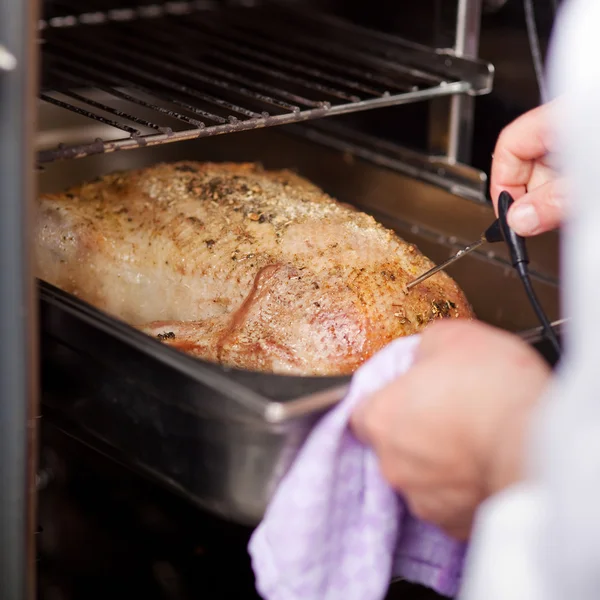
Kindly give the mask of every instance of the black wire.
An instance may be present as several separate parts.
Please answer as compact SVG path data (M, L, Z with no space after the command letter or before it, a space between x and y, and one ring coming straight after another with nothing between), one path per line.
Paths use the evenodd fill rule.
M561 354L561 349L556 335L536 295L530 277L528 267L529 261L525 238L517 234L508 224L507 215L515 201L508 191L503 190L498 197L498 227L496 228L494 223L484 234L485 239L494 240L499 240L498 230L508 247L512 265L517 272L522 282L529 300L541 324L546 337L552 345L556 353L558 359Z
M524 5L526 25L532 59L539 90L542 101L546 100L543 59L542 56L540 41L537 29L534 10L533 0L524 0Z
M558 357L561 355L561 348L557 337L538 299L531 282L527 264L525 263L518 263L516 267L517 272L522 282L530 302L543 328L545 335L552 345Z

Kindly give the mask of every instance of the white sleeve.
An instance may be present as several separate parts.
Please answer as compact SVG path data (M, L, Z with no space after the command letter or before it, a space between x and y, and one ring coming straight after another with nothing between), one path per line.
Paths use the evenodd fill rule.
M562 259L563 313L570 321L564 357L555 384L544 400L536 417L531 442L529 481L505 491L482 506L468 558L461 600L565 600L597 600L600 596L600 345L600 226L600 0L567 0L557 22L550 57L549 82L552 96L561 98L556 108L556 151L558 162L568 181L570 213L563 231Z

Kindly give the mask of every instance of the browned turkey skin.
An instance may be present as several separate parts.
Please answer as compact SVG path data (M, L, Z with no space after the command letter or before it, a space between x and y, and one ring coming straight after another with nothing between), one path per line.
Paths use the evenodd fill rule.
M37 275L42 279L139 328L167 344L207 360L250 370L307 375L349 374L392 339L421 331L432 320L442 318L474 318L472 310L455 281L441 272L404 294L403 285L434 265L415 248L365 214L332 199L311 183L289 171L267 171L255 164L180 162L109 175L58 194L41 196L38 207L36 237Z

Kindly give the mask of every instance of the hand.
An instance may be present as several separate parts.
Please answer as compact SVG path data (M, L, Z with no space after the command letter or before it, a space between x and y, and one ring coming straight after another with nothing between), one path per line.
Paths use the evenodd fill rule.
M393 487L403 494L412 514L439 526L458 539L464 539L469 535L474 514L481 500L520 478L522 444L530 411L549 380L550 370L534 350L515 336L478 322L456 321L436 323L425 330L415 356L415 362L408 372L359 405L352 416L351 425L357 437L372 446L378 457L383 475Z
M508 214L508 224L520 235L531 236L557 228L563 219L565 210L564 182L558 178L556 172L547 164L547 156L549 151L552 120L552 114L556 100L527 112L507 126L499 136L493 155L490 191L496 210L498 198L501 191L506 190L514 197L515 203Z

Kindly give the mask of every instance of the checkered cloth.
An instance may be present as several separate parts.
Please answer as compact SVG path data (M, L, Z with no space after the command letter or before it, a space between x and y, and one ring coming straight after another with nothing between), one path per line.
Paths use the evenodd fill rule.
M411 517L402 501L383 479L374 452L357 441L348 428L350 415L356 403L409 369L419 337L397 339L356 371L347 397L321 420L311 433L291 468L280 484L261 523L253 534L249 546L258 591L265 600L378 600L385 597L391 578L398 577L433 588L440 594L451 596L457 594L466 546L449 538L436 528Z

